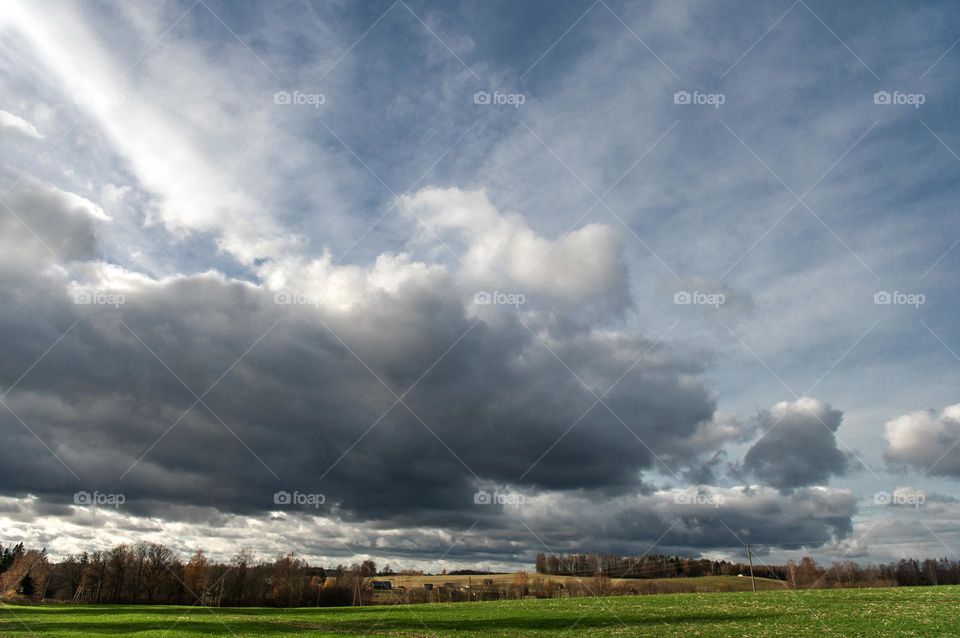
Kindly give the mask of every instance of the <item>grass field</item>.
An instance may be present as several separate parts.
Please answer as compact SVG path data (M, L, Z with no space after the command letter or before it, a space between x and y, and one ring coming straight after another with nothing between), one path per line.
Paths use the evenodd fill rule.
M629 584L643 593L665 593L735 591L746 591L751 590L750 578L732 576L706 576L702 577L651 579L610 579L613 584ZM390 580L395 587L403 586L409 589L422 587L426 582L438 587L449 582L455 583L460 586L480 587L485 579L491 579L496 586L509 585L514 582L514 573L475 575L471 576L459 575L380 576L375 580ZM530 580L541 578L546 581L568 584L575 581L583 581L589 584L592 579L567 576L527 574ZM756 578L757 589L785 589L785 582L771 579Z
M670 594L751 591L750 578L739 578L735 576L698 576L691 578L654 578L634 579L612 578L611 583L618 586L624 586L629 589L618 593L625 594ZM514 574L489 574L480 576L378 576L376 580L390 580L395 588L391 591L374 591L374 599L381 602L396 602L400 592L399 587L404 587L408 590L421 588L426 583L432 583L436 588L446 583L455 583L461 587L481 588L485 579L492 580L494 585L503 586L513 584ZM530 583L539 578L547 582L562 583L568 587L576 581L582 581L592 588L592 579L572 576L540 576L536 574L530 574ZM757 589L763 590L774 589L786 589L786 582L765 578L756 578Z
M651 596L502 601L498 602L328 609L213 609L190 607L76 606L0 607L0 636L61 636L66 637L135 635L139 637L236 636L390 636L397 637L510 636L774 636L937 636L960 635L960 586L847 590L769 591L755 593L670 594Z

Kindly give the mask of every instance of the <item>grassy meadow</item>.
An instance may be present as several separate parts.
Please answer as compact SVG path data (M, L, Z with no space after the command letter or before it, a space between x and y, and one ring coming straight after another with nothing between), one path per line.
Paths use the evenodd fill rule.
M236 609L164 606L0 606L0 636L137 636L142 638L216 636L254 637L311 636L375 636L408 637L499 636L695 636L706 637L733 636L933 636L960 635L960 586L866 589L674 594L596 598L575 598L352 608L286 609Z

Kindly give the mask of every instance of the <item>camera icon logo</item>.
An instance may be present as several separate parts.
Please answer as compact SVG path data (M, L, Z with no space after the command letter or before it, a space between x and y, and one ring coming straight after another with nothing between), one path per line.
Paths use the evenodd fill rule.
M690 292L684 291L679 291L674 294L674 303L678 305L688 305L692 303L692 296Z
M890 305L892 302L892 294L887 291L879 291L874 294L874 303L877 305Z
M274 104L283 105L291 104L292 97L290 93L286 91L279 91L274 94L273 98Z
M90 505L92 502L92 498L90 493L85 491L79 491L74 494L73 500L74 504L79 505Z
M486 105L491 103L491 94L486 91L479 91L473 94L473 103L479 105Z
M480 505L488 505L492 503L492 495L488 492L484 490L480 490L474 494L474 503Z
M274 294L274 303L280 305L289 305L291 302L291 295L286 292L279 292Z
M88 305L93 303L93 296L89 290L75 290L73 293L73 301L75 304Z
M874 504L879 505L887 505L891 503L891 493L884 491L878 491L874 496Z
M686 91L679 91L674 93L673 100L675 104L684 105L691 103L691 94Z
M492 296L490 292L485 291L481 291L474 294L474 303L478 305L488 305L492 303Z
M874 104L883 105L887 105L892 103L892 97L890 92L884 91L878 91L874 93L873 98Z
M290 505L292 502L292 496L290 492L284 491L279 491L274 494L273 500L275 505Z

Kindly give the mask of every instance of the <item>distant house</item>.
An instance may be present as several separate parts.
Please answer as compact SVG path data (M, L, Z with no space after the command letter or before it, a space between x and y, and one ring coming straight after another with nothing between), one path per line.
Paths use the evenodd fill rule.
M424 583L423 585L423 589L428 590L432 590L433 588L433 584L431 583Z
M372 581L371 586L372 584L372 589L377 590L392 590L392 581Z

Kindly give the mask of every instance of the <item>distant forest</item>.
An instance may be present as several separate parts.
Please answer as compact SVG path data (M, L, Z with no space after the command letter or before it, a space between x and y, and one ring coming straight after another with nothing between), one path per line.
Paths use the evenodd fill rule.
M660 555L629 557L601 554L537 555L534 575L518 571L509 583L475 585L472 590L450 582L434 590L419 588L374 591L376 578L395 575L388 565L379 570L373 560L327 568L312 565L291 553L269 560L257 560L250 551L241 551L228 562L211 561L201 549L185 560L163 545L152 543L126 545L70 556L59 562L51 562L45 550L27 549L21 544L0 547L0 598L11 600L43 600L80 603L169 604L193 604L217 606L336 606L537 597L585 596L651 593L639 585L646 579L706 576L750 576L750 564ZM781 565L753 564L754 576L779 580L792 589L960 584L960 561L905 559L888 564L861 566L848 560L823 567L808 557ZM583 580L559 582L550 575L579 577ZM485 574L477 570L461 570L450 574ZM416 575L422 572L407 570L395 574Z
M688 558L666 555L649 555L634 557L592 553L586 554L548 555L541 552L536 558L535 569L538 574L583 577L601 575L608 578L646 579L709 576L749 576L752 568L753 576L783 581L793 588L810 588L910 586L960 584L960 562L947 559L904 559L886 564L861 566L852 561L835 562L828 566L818 565L811 557L804 557L799 562L791 561L781 565L755 563L752 567L747 563Z

